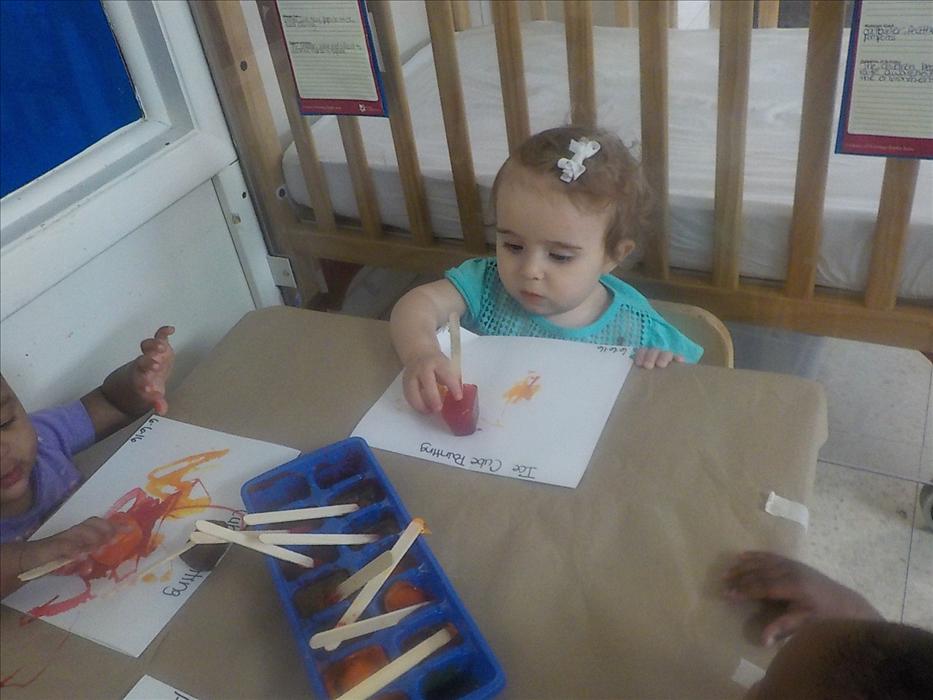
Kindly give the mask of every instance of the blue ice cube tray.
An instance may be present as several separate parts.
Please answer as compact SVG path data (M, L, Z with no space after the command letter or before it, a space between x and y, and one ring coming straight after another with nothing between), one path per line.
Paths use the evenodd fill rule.
M347 515L298 523L321 533L391 532L372 544L357 546L295 546L289 548L314 558L315 567L308 569L270 557L265 558L316 697L331 698L323 680L326 669L366 647L379 646L390 661L443 626L452 624L459 636L378 693L375 698L421 700L460 698L477 699L494 697L505 685L504 672L422 535L416 541L359 619L384 613L383 596L395 582L406 581L430 595L432 603L411 614L395 626L344 642L334 652L309 647L309 640L315 633L333 628L357 594L330 606L318 598L311 604L316 583L325 592L391 547L412 518L366 442L359 438L351 438L302 456L251 479L242 486L241 495L249 513L358 502L361 509ZM272 524L267 529L280 529L288 525Z

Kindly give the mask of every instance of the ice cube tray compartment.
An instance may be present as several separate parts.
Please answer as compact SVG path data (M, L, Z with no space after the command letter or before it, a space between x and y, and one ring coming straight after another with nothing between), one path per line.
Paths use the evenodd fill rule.
M374 532L382 535L378 541L365 545L309 546L288 547L315 558L315 567L308 569L267 557L267 564L316 698L329 698L325 676L347 672L354 678L360 664L372 663L382 652L390 662L421 640L447 625L457 630L457 638L378 693L375 700L432 700L436 698L466 698L473 700L495 696L505 685L505 677L500 665L422 536L418 538L361 616L361 620L386 612L386 596L393 590L396 607L405 607L425 595L430 602L395 626L344 642L336 650L310 649L308 642L312 634L333 628L357 594L335 603L327 597L340 582L393 545L412 518L364 440L352 437L303 456L249 480L241 491L248 512L310 507L356 502L361 509L348 515L312 521L267 525L266 529L289 529L305 526L314 533L353 533Z

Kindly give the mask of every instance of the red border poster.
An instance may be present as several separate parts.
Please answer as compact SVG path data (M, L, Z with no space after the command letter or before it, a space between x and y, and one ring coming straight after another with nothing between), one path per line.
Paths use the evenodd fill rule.
M916 158L933 158L933 3L928 0L855 0L836 148L837 153Z
M299 99L299 109L302 114L327 114L369 116L386 116L386 103L372 35L364 0L276 0L279 21Z

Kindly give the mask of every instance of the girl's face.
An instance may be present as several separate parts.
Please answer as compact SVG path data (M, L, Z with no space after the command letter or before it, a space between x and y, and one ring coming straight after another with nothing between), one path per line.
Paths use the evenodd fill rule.
M604 243L612 208L593 213L581 212L559 188L561 182L519 166L508 165L497 191L497 256L499 276L506 289L529 313L542 316L561 327L579 327L594 322L605 309L609 301L608 291L600 284L599 277L609 272L635 248L632 241L623 242L617 258L606 255Z
M35 431L26 413L16 395L2 377L0 377L0 513L7 518L27 511L32 501L30 477L37 456L37 440Z

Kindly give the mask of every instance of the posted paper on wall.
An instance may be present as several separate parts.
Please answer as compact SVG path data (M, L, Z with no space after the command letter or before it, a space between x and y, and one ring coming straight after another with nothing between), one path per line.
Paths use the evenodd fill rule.
M632 365L631 348L536 338L481 336L461 330L463 382L477 385L480 411L477 431L470 436L455 437L439 415L425 416L412 409L404 398L400 374L363 418L352 434L364 438L371 446L483 473L574 488L579 484L618 395ZM438 333L442 349L449 354L450 340L447 328Z
M50 575L34 580L4 599L6 605L131 656L139 656L209 574L192 569L177 559L146 571L185 544L198 518L214 519L238 525L242 515L241 485L250 478L298 456L299 450L202 428L153 415L30 539L49 537L93 516L117 518L125 535L106 553L96 552L91 571L69 576Z
M859 0L854 7L836 152L854 154L924 158L933 158L933 3L928 0Z

